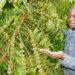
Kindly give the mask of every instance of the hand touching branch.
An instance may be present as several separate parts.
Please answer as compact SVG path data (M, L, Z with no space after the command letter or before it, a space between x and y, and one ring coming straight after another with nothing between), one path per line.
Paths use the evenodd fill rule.
M53 58L62 59L64 59L64 53L61 51L55 52L51 51L48 49L40 49L40 52L45 54Z

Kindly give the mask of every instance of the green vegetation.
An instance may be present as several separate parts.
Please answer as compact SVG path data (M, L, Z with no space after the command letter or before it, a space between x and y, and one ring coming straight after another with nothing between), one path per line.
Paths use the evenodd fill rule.
M65 38L62 31L67 28L67 20L66 22L67 15L67 11L70 6L75 5L75 1L73 0L0 0L0 75L62 75L63 71L59 64L58 60L53 59L39 52L39 48L48 48L53 51L63 50L64 46L64 38Z

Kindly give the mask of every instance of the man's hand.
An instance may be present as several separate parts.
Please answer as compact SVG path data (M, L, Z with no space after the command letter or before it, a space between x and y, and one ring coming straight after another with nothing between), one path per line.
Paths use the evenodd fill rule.
M63 51L54 52L49 50L50 49L40 49L40 52L45 54L53 58L62 59L64 59L64 55Z

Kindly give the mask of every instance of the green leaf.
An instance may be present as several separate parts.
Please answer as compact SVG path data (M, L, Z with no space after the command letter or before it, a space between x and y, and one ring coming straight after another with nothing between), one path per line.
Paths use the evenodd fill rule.
M55 23L54 25L53 21L49 20L46 25L47 25L47 30L51 32L54 32L56 28L55 27Z
M49 46L48 38L46 37L45 37L40 41L39 45L44 48L48 48Z
M35 68L31 68L28 72L28 75L36 75L36 69Z
M6 2L6 0L0 0L0 10L1 12Z

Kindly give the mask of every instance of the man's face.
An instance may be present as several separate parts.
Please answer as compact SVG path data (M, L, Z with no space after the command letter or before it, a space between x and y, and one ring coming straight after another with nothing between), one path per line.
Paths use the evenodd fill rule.
M68 13L68 18L67 16L68 20L68 23L70 28L75 29L75 9L70 9Z

